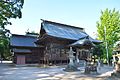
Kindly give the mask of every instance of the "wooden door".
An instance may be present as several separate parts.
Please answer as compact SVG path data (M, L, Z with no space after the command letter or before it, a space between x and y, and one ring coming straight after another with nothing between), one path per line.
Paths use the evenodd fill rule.
M25 55L17 55L17 64L25 64Z

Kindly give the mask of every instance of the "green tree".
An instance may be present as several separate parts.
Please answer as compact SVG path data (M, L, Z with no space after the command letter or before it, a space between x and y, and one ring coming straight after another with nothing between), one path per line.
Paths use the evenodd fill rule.
M118 41L114 46L114 50L117 51L119 51L120 47L120 42Z
M98 35L98 39L103 41L103 46L107 47L105 48L107 49L103 48L104 50L104 58L106 58L106 52L108 49L108 56L109 54L108 58L111 58L113 49L113 45L120 39L119 33L120 35L120 15L119 11L114 10L116 9L111 10L105 9L107 10L101 11L101 14L100 21L97 22L97 29Z
M10 20L8 19L14 18L18 18L16 17L21 18L22 16L21 9L22 9L24 2L24 0L0 0L0 27L4 28L5 25L10 24L12 23L8 21Z
M11 22L9 20L12 18L21 18L22 16L21 9L23 8L24 0L0 0L0 57L5 58L6 58L7 54L8 56L9 50L9 38L8 33L9 33L11 32L4 27L9 24L11 25Z
M9 34L8 36L9 30L5 29L0 29L0 56L1 58L6 59L10 56L9 43Z
M104 46L101 44L96 45L93 49L93 55L95 55L101 58L103 58L103 54L104 50L103 52Z

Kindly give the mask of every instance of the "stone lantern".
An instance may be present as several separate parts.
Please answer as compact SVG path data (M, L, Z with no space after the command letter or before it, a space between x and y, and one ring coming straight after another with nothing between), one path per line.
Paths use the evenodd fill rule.
M69 63L65 69L63 70L66 71L70 72L74 71L78 71L77 67L74 62L75 56L72 54L75 53L72 49L72 47L70 47L70 51L66 53L70 54L69 55L68 57L69 59Z

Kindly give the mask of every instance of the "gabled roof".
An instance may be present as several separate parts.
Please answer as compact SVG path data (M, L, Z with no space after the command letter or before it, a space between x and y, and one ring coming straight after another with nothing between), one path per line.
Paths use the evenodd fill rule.
M36 47L35 43L34 43L37 39L37 37L33 36L24 35L12 34L11 38L10 39L10 45L12 46L25 47Z
M55 37L62 38L66 39L77 40L81 38L83 38L87 36L89 36L84 32L84 28L81 28L69 25L58 23L44 20L43 21L41 26L43 30L44 29L47 35L49 35Z
M102 41L95 39L94 39L89 36L89 40L94 43L102 43Z
M86 38L81 39L69 45L70 46L82 47L82 46L95 47L95 44L88 38L90 37L86 37Z
M69 25L59 23L45 20L41 20L43 21L41 27L41 28L45 30L46 34L51 36L65 39L78 40L88 37L90 38L88 39L94 43L101 43L101 41L91 38L84 30L84 28L77 27Z

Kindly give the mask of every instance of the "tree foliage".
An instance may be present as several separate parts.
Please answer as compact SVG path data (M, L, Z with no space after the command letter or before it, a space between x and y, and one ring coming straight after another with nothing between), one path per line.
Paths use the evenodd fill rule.
M0 27L4 28L5 25L10 24L12 23L8 21L10 20L8 19L13 18L18 18L16 17L21 18L22 17L21 10L23 6L24 2L24 0L0 0Z
M104 50L103 52L104 46L101 44L97 45L93 48L93 55L97 55L98 57L103 58L103 56Z
M1 57L5 58L4 57L8 54L6 53L9 53L9 39L7 34L11 32L4 27L9 24L11 25L11 22L9 20L12 18L21 18L22 16L21 9L23 8L24 0L0 0L0 51Z
M120 41L118 41L114 46L114 50L116 51L120 50Z
M9 43L9 36L8 38L9 34L8 36L9 32L10 31L6 29L2 29L1 27L0 32L0 57L4 59L5 59L10 56Z
M113 46L120 38L120 34L119 36L120 32L120 15L119 11L114 10L116 9L111 10L105 9L107 10L101 11L101 15L100 20L101 21L97 22L97 29L98 35L98 39L103 41L103 45L106 46L105 43L107 43L109 55L109 59L110 58L112 54ZM105 51L106 51L104 47L104 56L105 54L106 56L106 52Z

